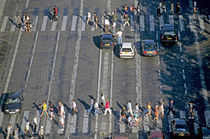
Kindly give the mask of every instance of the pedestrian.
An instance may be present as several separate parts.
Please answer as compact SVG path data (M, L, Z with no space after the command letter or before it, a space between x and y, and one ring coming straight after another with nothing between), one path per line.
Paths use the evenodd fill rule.
M55 6L57 5L54 5L53 10L53 20L54 22L58 21L57 15L58 11L57 7Z
M117 21L117 13L116 8L115 8L112 14L112 21L113 23Z
M94 11L94 21L95 27L97 30L98 26L98 17L96 13Z
M94 99L92 98L91 97L90 103L90 107L88 111L88 113L92 113L91 112L93 108L94 103Z
M116 34L116 35L118 38L118 45L120 45L121 47L122 43L122 32L120 28L119 30Z
M72 102L72 115L73 115L78 112L77 106L75 101L73 99Z
M171 5L171 13L174 14L174 4L172 0Z
M151 116L152 108L151 107L151 103L149 101L147 105L147 109L148 113L144 116L149 116L147 115Z
M62 130L64 130L65 120L65 113L61 115L59 119L59 123L61 127Z
M160 13L162 13L162 4L161 0L160 1L159 3Z
M55 117L54 112L54 106L51 102L50 105L49 109L50 113L50 120L51 120Z
M35 115L35 117L33 119L33 128L34 136L37 132L37 126L38 124L37 119L37 115Z
M64 106L62 101L60 100L58 100L58 113L60 116L64 114L62 113L66 112L64 110Z
M158 120L159 114L159 109L157 104L155 107L155 116L154 120Z
M103 93L101 93L101 110L105 110L105 104L106 102L105 97Z
M119 122L123 121L122 120L122 119L127 120L126 114L127 112L125 107L123 106L122 110L120 112L120 117Z
M158 5L157 12L157 17L159 18L161 16L160 7Z
M195 14L197 11L197 0L193 0L193 10Z
M137 8L137 15L140 15L140 3L138 2L137 6L136 10Z
M19 129L17 127L14 132L14 137L13 135L14 139L18 139L19 137Z
M124 8L125 9L123 10L128 12L128 8L127 4L125 4Z
M164 101L161 101L161 106L160 104L159 109L161 117L165 116L164 115Z
M22 23L21 16L19 14L17 17L17 27L20 28L22 27Z
M125 27L127 24L130 28L129 20L130 20L128 15L125 15L125 19L123 27Z
M11 136L12 131L12 127L10 123L7 128L6 135L7 133L6 139L9 139Z
M30 126L30 122L27 122L25 128L25 134L26 136L30 136L30 130L29 132Z
M139 103L136 103L136 113L139 114L141 113L139 112L142 112L139 107Z
M91 23L91 13L89 11L87 14L87 25L88 25L90 21Z
M39 129L39 134L38 134L40 139L43 139L44 137L44 126L41 126L40 131Z
M116 22L113 22L112 27L113 34L116 34L116 24L117 26Z
M130 99L127 105L128 112L129 112L132 117L133 115L132 106L131 101Z
M163 0L162 7L164 13L166 13L166 5L165 0Z
M42 108L42 112L40 116L41 117L44 115L42 114L46 114L48 118L47 105L45 101L44 101L42 105L38 107Z
M174 109L173 102L175 101L171 100L169 103L169 108L168 115L169 115L171 111L174 115L174 112L173 107Z
M104 115L106 115L107 111L111 114L113 114L111 112L109 100L107 99L106 98L105 110Z
M176 13L179 14L180 12L180 8L179 1L177 1L176 6Z
M96 117L96 114L100 114L100 112L99 105L97 100L96 99L94 104L95 114Z
M109 21L106 17L105 22L105 33L108 33L109 31L110 22Z
M134 15L135 8L133 4L130 8L131 14Z

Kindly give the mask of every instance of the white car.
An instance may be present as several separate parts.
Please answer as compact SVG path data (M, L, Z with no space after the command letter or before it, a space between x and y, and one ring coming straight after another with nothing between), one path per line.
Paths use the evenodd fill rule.
M129 42L125 42L121 45L123 46L120 48L120 58L134 58L135 53L134 50L133 44Z

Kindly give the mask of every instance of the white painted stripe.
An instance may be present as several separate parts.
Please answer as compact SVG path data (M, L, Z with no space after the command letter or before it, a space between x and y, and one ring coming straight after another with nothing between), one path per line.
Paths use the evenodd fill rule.
M157 128L161 130L163 128L162 123L162 119L159 117L157 121Z
M205 111L204 113L206 121L206 126L209 127L210 127L210 111Z
M78 115L74 114L71 119L70 126L70 133L75 133L76 129L76 122L77 116Z
M38 20L38 16L36 16L35 19L35 21L33 25L32 26L32 31L36 31L37 24Z
M2 125L4 114L1 110L0 112L0 127L2 127Z
M100 131L106 131L107 127L107 122L105 118L106 117L102 117L100 120L102 121L100 122L101 126Z
M91 31L95 31L95 25L94 23L91 27ZM94 21L94 16L92 16L92 21Z
M194 129L195 135L198 135L199 131L198 133L199 127L198 123L194 122Z
M160 29L161 31L164 24L163 17L163 16L160 16L159 21Z
M69 113L67 114L67 118L66 129L65 138L69 138L70 135L69 130L70 132L70 128L71 124L70 126L71 122L71 114ZM58 126L58 133L60 129Z
M5 31L8 20L8 16L5 16L3 19L2 25L1 26L1 30L0 31Z
M11 25L10 31L14 32L16 27L17 22L17 18L18 17L14 16L13 20L13 24L12 22Z
M9 124L11 124L12 127L15 127L15 123L16 123L16 117L17 117L17 114L12 114L10 118ZM14 130L12 129L12 130ZM12 132L13 132L13 131Z
M27 8L29 4L29 0L26 0L26 6L25 7Z
M82 133L87 133L88 131L88 127L89 117L89 113L88 115L86 109L84 112L83 122Z
M134 31L134 20L133 15L130 15L130 27L131 25L130 31Z
M139 21L140 20L140 31L144 31L145 30L145 25L144 25L144 15L140 15ZM152 22L153 22L153 28L154 28L154 22L150 19L150 32L152 27L151 27ZM151 19L152 17L150 17ZM151 16L151 15L150 16ZM153 17L154 18L154 17Z
M37 132L38 134L40 122L40 111L38 109L36 112L37 124L36 134Z
M29 120L28 119L29 115L29 111L24 111L24 112L21 125L21 134L24 134L26 124Z
M123 122L124 123L119 123L120 131L120 133L125 133L125 128L126 124Z
M42 26L41 27L41 31L45 31L46 29L47 22L48 16L44 16L43 19Z
M123 23L124 25L124 20L123 16L121 16L120 21L120 27L122 32L124 30Z
M200 28L201 34L203 32L205 28L204 25L203 15L199 15L198 17L199 19Z
M208 20L210 20L210 15L208 15Z
M189 15L189 20L190 30L193 32L195 32L194 22L193 17L192 15Z
M169 15L169 23L173 25L174 25L174 16L173 15Z
M168 116L168 122L169 128L169 132L172 132L172 121L174 118L173 113L171 111L170 114Z
M72 24L71 29L71 31L75 31L76 29L77 16L73 16Z
M132 126L132 133L138 133L139 129L139 126Z
M108 61L109 57L109 52L105 52L104 57L104 63L103 70L103 74L102 87L103 85L102 91L105 96L109 96L107 95L108 91L108 75L109 71L108 73L109 67L108 69L109 65L109 59Z
M48 117L47 120L45 130L45 134L50 134L51 128L51 122Z
M85 23L86 19L86 16L84 16L81 18L80 19L82 23L82 27L81 31L85 31L86 21Z
M184 27L183 16L181 15L179 15L179 19L180 31L184 31Z
M51 27L51 31L55 31L57 24L57 22L53 22Z
M145 133L149 131L150 131L149 122L149 116L144 116L143 125L144 125L144 129Z
M61 26L61 31L65 31L66 29L67 22L68 16L63 16L62 27Z
M193 0L189 0L189 6L191 10L193 7Z
M180 110L180 117L181 119L185 119L186 118L185 113L185 111Z

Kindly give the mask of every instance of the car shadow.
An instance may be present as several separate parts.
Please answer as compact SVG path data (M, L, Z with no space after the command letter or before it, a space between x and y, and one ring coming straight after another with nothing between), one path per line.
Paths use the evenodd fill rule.
M9 93L4 93L1 95L0 102L2 112L4 112L5 102L6 98L8 97Z
M93 41L96 47L100 49L100 36L94 36L93 39Z

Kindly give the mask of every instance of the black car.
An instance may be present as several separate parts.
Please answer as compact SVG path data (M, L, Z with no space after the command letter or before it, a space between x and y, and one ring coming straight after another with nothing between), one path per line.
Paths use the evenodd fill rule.
M190 136L190 134L188 126L186 120L177 118L174 118L173 122L172 120L172 126L173 136L177 136L175 137L180 136L178 137L183 136Z
M141 43L141 55L146 56L154 56L158 55L158 50L157 43L153 40L143 40Z
M161 38L161 42L164 43L176 43L178 40L178 38L175 28L173 24L164 24L163 28L162 29Z
M114 47L114 43L112 34L102 34L100 37L100 47L103 48L108 48L111 49L109 48L113 49Z
M4 109L5 113L16 113L20 112L22 105L23 100L22 93L17 91L15 92L8 93L5 99Z

